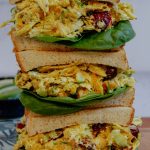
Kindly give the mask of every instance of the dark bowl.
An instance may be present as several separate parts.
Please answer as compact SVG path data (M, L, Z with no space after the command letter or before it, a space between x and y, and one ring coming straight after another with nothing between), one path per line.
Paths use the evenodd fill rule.
M24 113L24 108L21 103L18 99L12 99L8 100L0 100L0 118L6 119L15 118L22 117Z
M16 97L10 98L9 99L5 98L0 98L0 119L8 119L22 117L24 113L24 108L22 104L21 103L18 98L18 94L17 93ZM8 79L13 79L13 77L3 77L5 78L0 78L0 81ZM3 90L4 88L3 89L1 88L0 90ZM6 94L7 96L7 91Z

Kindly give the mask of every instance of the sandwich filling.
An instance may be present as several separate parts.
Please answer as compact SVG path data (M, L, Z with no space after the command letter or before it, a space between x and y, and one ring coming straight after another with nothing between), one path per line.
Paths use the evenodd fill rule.
M87 95L91 93L94 93L104 95L114 92L116 89L124 87L133 87L135 82L134 78L130 76L133 74L133 70L129 69L125 71L112 67L103 65L87 64L68 64L70 65L51 66L47 66L38 68L35 70L27 72L28 73L19 72L16 77L15 81L17 86L22 89L31 91L42 97L65 97L80 98Z
M102 123L104 124L97 123L99 124L84 124L72 126L45 133L38 134L30 137L27 133L24 126L25 125L19 124L17 130L19 134L17 143L14 147L14 150L63 150L61 149L70 150L135 150L139 145L140 136L139 131L136 125L133 124L128 127L123 126L116 124L108 124Z
M88 0L23 0L17 3L16 2L16 7L12 11L12 19L5 24L10 22L14 22L14 28L17 35L24 35L32 38L41 35L46 35L56 37L65 37L69 38L80 37L84 33L88 31L93 31L100 32L114 26L117 22L125 20L132 20L136 18L133 14L133 9L131 5L127 3L123 3L113 4L109 2L100 1L96 0L92 1Z

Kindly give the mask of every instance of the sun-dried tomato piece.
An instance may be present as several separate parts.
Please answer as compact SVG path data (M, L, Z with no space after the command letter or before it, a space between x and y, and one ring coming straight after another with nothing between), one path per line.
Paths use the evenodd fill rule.
M100 21L105 23L104 29L108 27L112 22L111 16L109 12L105 11L106 12L99 12L95 11L93 14L95 22L96 27L99 28L98 22Z
M106 126L106 124L105 123L101 124L102 123L96 123L98 124L93 124L92 126L93 134L96 138L97 136L100 132L101 130L105 130Z
M26 126L22 123L18 123L17 126L18 129L22 129Z
M113 67L107 67L106 72L107 76L103 79L105 80L109 80L113 78L117 75L117 68Z
M107 93L108 88L107 87L106 83L105 82L101 85L103 86L104 93Z
M139 133L139 130L137 126L135 125L131 125L130 128L130 130L133 136L137 138Z

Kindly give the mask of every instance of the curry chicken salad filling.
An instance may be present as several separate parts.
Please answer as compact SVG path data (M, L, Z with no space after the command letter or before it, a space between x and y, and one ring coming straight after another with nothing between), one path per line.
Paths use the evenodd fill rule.
M28 135L25 129L25 125L23 124L18 124L17 129L17 130L19 134L17 143L14 148L14 150L64 150L116 150L137 150L135 149L139 146L140 134L137 125L133 124L128 127L123 126L116 124L108 124L102 123L104 124L97 123L99 124L82 124L68 127L61 129L57 129L57 130L46 133L39 134L32 136L28 136Z
M43 97L53 96L56 97L66 97L79 98L88 94L92 92L103 95L110 93L114 91L119 88L125 87L133 87L135 82L134 78L132 77L131 76L134 71L130 69L124 71L120 69L113 67L103 65L87 64L68 64L70 65L51 66L47 66L38 68L35 70L30 71L26 73L22 72L19 72L16 77L15 80L17 86L22 89L31 91Z
M109 2L100 1L96 0L92 1L88 0L52 0L54 1L48 0L23 0L17 3L16 2L16 7L12 9L12 19L9 21L4 23L3 25L10 23L8 22L13 22L16 35L24 35L32 38L41 35L45 35L57 37L65 37L72 38L76 37L81 36L81 34L87 31L93 31L100 32L114 26L117 22L125 20L132 20L136 18L133 14L133 9L131 5L127 3L121 3L113 4Z

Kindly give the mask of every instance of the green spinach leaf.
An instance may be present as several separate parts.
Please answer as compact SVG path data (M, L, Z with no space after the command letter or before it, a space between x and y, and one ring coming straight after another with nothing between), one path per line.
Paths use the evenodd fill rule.
M91 93L78 99L76 99L69 97L42 97L32 92L24 90L21 94L20 99L23 105L27 108L36 113L38 113L44 115L60 115L72 113L80 110L92 104L98 103L101 101L106 100L111 97L114 96L118 95L124 92L129 88L127 87L126 86L121 88L121 87L110 93L103 95L99 94Z
M67 105L60 104L56 103L53 103L42 101L38 99L34 96L28 93L28 94L24 92L22 92L20 98L21 103L27 108L33 112L44 115L61 115L73 113L77 111L81 110L82 107L75 107Z
M23 91L24 93L29 94L43 101L49 102L53 102L63 104L65 104L77 106L81 106L82 105L83 107L83 104L86 105L86 102L93 101L93 100L97 100L97 99L99 100L108 98L114 96L112 95L117 95L125 91L127 88L125 85L124 87L120 87L116 89L116 90L111 93L105 94L106 95L98 94L92 92L87 95L77 99L69 97L44 97L40 96L37 94L33 92L26 90Z
M79 41L82 37L75 37L71 38L67 37L57 37L46 35L40 35L35 37L34 38L34 39L44 42L52 43L56 42L65 41L75 42Z
M117 24L117 25L110 29L106 31L100 32L102 33L97 33L90 35L87 36L83 38L79 41L75 43L74 42L71 46L75 48L90 50L105 50L117 48L123 45L127 42L134 38L135 37L135 33L129 21L122 21Z
M129 21L120 21L119 23L110 29L103 31L99 33L92 33L86 34L80 37L71 38L65 37L67 38L49 36L47 35L41 35L34 37L35 39L40 41L53 43L55 42L61 44L63 44L67 46L72 47L79 49L88 50L105 50L117 48L123 45L135 37L135 33Z

